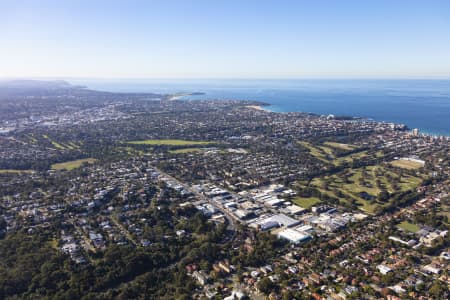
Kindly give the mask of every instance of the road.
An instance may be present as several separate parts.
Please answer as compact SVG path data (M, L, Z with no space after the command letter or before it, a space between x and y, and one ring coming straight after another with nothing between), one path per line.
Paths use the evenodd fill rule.
M221 204L214 202L210 199L204 195L198 192L189 185L180 181L172 176L155 167L152 167L159 173L170 180L173 181L182 186L187 190L195 195L199 199L205 201L218 208L224 215L227 221L227 231L230 231L232 233L231 236L227 236L222 242L223 244L233 240L236 235L237 225L236 227L236 222L238 222L237 218L226 210Z
M109 218L112 223L118 227L121 233L125 235L130 242L135 246L138 246L138 244L134 239L133 237L127 229L117 220L116 216L112 216Z

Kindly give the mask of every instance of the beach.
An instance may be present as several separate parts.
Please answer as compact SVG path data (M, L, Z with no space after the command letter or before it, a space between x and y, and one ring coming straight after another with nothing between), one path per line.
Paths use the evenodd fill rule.
M262 106L254 105L250 105L245 107L253 109L258 110L265 110Z

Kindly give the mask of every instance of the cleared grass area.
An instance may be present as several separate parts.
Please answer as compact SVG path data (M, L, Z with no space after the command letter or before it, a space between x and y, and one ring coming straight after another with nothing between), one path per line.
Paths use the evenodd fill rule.
M29 139L31 142L32 143L37 143L38 142L37 139L30 135L26 135Z
M67 148L65 147L61 144L51 139L50 138L48 135L43 135L43 139L44 138L51 142L52 145L57 149L61 150L65 150Z
M372 214L377 206L380 206L380 204L366 200L352 194L352 193L342 189L337 188L342 192L342 193L350 198L355 200L361 210L367 213ZM323 194L326 194L331 197L336 198L338 199L341 204L348 204L349 200L345 198L337 196L334 192L320 188L315 187Z
M135 141L126 142L130 144L141 145L162 145L175 146L196 145L206 145L211 144L214 142L200 141L190 141L186 140L166 139L157 139L153 140L149 140Z
M347 197L356 201L361 209L372 214L377 206L384 206L386 203L377 202L377 198L384 188L390 193L402 192L414 189L421 183L422 178L405 174L402 176L394 172L387 170L384 166L371 166L354 169L347 169L346 171L322 178L319 177L312 180L311 185L319 190L323 193L339 199L339 201L344 203L348 201ZM342 193L339 198L336 191ZM367 197L363 195L367 193ZM371 197L371 199L366 198Z
M15 174L24 173L30 173L34 171L32 170L23 170L7 169L0 169L0 174L15 173Z
M169 150L169 153L178 154L191 153L200 152L204 149L198 148L184 148L186 149Z
M56 170L62 170L64 169L69 171L80 167L82 164L86 163L91 164L97 161L96 159L92 158L85 158L87 159L82 159L71 161L66 162L62 163L53 164L51 167L51 169Z
M292 199L293 203L306 209L308 209L320 202L320 199L319 199L315 197L304 198L302 197L294 197L296 198Z
M373 214L376 208L376 207L380 206L384 206L374 203L370 203L369 201L358 198L357 200L356 198L356 202L360 205L359 208L363 211L368 213Z
M397 160L395 160L389 163L393 166L402 168L407 169L418 169L424 166L420 163L413 161L412 161L401 159Z
M375 152L375 157L380 158L384 157L385 153L384 155L383 151L379 150L380 151Z
M340 143L332 142L325 142L324 145L329 146L331 147L340 149L350 151L355 149L356 147L353 145Z
M398 226L400 228L406 231L412 232L415 233L420 230L420 227L415 224L406 221L402 221Z
M76 144L72 142L68 143L59 143L61 146L67 149L72 150L79 149L80 147Z
M299 141L298 144L308 149L311 155L320 160L327 163L330 163L330 161L326 159L326 153L324 153L322 149L317 148L310 144L310 143L302 141Z
M73 142L70 142L66 145L70 145L73 149L78 149L79 148L79 144L78 146L77 144Z
M352 163L356 159L361 159L372 155L375 157L380 158L384 156L382 151L378 151L374 154L370 154L367 150L362 151L353 153L345 156L336 157L335 152L336 148L350 151L356 149L356 147L352 145L348 144L344 144L331 142L325 142L323 146L316 146L304 141L300 141L299 144L304 147L308 149L311 155L320 160L326 163L329 163L337 166L341 165L345 163Z
M360 152L353 153L351 154L346 156L340 157L334 160L333 162L335 165L339 165L345 162L351 163L354 159L361 159L368 156L368 151L362 151Z
M65 150L66 148L60 144L54 141L51 141L52 145L56 148L61 150Z
M324 154L334 158L334 150L331 148L324 146L318 146L319 149L322 150Z

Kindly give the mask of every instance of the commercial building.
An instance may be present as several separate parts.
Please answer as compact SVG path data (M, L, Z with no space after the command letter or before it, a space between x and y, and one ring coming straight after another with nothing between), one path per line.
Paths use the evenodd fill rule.
M278 233L278 237L287 240L292 243L296 244L308 241L309 240L313 238L308 234L304 232L302 232L289 228Z

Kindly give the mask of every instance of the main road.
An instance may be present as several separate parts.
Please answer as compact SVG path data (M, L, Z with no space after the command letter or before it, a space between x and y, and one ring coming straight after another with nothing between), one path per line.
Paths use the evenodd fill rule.
M188 191L195 195L199 199L205 201L218 208L222 212L225 217L227 221L227 231L232 232L231 236L227 236L222 243L225 243L233 240L236 235L236 222L239 222L237 218L228 211L222 204L214 202L211 199L200 193L188 184L182 182L174 177L159 169L153 166L153 167L157 172L165 177L170 180L173 181L182 186Z

